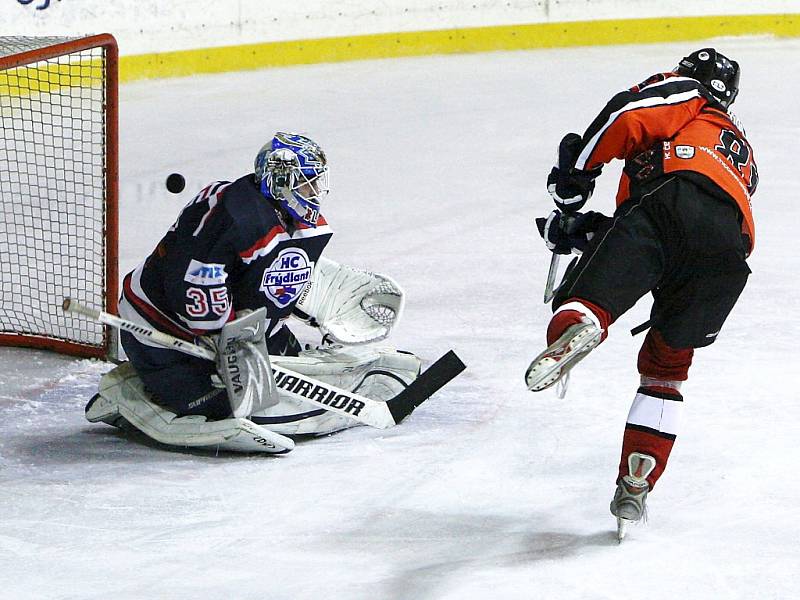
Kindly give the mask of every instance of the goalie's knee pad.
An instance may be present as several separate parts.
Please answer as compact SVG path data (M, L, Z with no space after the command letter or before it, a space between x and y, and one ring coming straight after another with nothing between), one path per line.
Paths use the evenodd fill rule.
M413 354L386 348L350 347L333 347L304 351L297 357L285 357L274 361L277 365L315 378L332 385L361 394L375 400L385 401L397 395L420 375L421 360ZM357 421L292 398L282 393L278 389L279 400L278 404L253 415L252 420L284 435L323 435L358 425Z
M421 360L415 355L408 352L386 349L378 351L378 359L371 364L361 380L352 390L373 399L386 401L400 393L419 376L421 369Z
M390 348L350 347L334 346L303 351L298 357L283 357L275 359L276 364L342 388L354 391L367 385L374 386L380 375L394 381L403 388L413 381L419 374L421 367L421 360L412 353L398 351ZM377 397L378 400L386 400L388 397ZM367 396L362 389L360 393ZM394 384L388 384L394 389Z

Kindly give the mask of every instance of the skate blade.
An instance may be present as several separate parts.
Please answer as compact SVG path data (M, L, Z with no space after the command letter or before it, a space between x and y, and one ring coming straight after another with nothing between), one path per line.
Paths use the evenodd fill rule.
M596 330L595 335L590 335L589 329L571 341L575 344L571 349L568 356L560 360L556 360L546 356L533 361L526 372L525 377L529 391L538 392L550 387L559 381L564 374L598 344L602 335L602 330Z
M633 523L633 521L617 517L617 541L621 544L627 533L629 525Z
M634 525L640 521L632 521L629 519L624 519L620 517L617 517L617 542L621 544L625 537L628 533L628 528L632 525Z

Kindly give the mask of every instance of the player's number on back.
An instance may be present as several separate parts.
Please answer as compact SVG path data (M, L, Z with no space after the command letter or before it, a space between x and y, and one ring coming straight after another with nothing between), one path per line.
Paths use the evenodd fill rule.
M734 132L730 130L725 129L720 132L720 144L714 148L719 152L740 172L747 182L748 190L751 195L754 192L758 182L758 176L755 164L751 162L751 153L747 143ZM746 174L745 169L749 165L748 171Z
M195 287L188 288L186 294L188 302L185 306L187 314L194 318L201 318L206 317L213 313L218 316L222 316L228 309L229 301L227 287L219 287L206 289Z

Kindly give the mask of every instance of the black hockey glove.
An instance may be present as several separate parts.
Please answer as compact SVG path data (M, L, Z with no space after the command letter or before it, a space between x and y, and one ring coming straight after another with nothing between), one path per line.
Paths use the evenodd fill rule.
M547 248L557 254L569 254L573 252L580 254L586 250L590 241L598 231L612 220L601 213L591 211L584 213L577 212L565 213L555 209L549 216L536 219L536 224L540 234L545 241Z
M547 179L547 189L559 209L564 212L576 212L586 203L591 196L595 186L595 179L601 172L600 168L586 171L575 168L575 163L578 157L582 144L582 137L575 133L567 133L559 144L557 160Z

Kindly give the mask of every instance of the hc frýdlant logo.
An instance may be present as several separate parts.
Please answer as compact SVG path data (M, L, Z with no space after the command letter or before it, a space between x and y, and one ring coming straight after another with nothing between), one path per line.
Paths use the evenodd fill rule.
M48 8L51 4L51 0L41 0L42 4L35 7L37 11L38 10L44 10ZM17 0L19 4L24 5L28 5L32 4L34 0Z
M310 279L314 264L303 250L298 248L286 248L280 252L269 268L264 271L261 285L259 289L279 308L284 308L297 299Z

